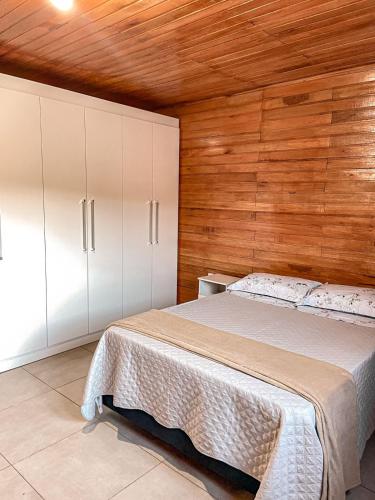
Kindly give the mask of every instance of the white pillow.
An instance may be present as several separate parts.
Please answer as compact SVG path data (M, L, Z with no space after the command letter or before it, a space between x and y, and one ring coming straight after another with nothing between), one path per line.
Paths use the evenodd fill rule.
M314 307L365 316L375 318L375 289L342 285L326 284L315 289L297 305Z
M227 288L231 291L241 291L256 294L274 297L292 302L300 302L306 294L321 284L320 282L313 281L299 278L263 273L252 273L232 284Z

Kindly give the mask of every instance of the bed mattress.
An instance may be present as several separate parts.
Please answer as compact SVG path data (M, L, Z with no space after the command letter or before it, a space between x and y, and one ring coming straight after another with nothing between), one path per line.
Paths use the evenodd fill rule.
M104 394L113 395L114 404L119 407L145 410L164 426L184 430L200 452L229 464L262 481L256 499L274 500L278 498L300 500L318 500L320 496L322 472L322 451L315 427L315 417L313 405L301 397L215 362L150 338L112 326L102 338L93 359L88 378L82 411L85 418L94 418L96 399ZM375 330L318 316L288 308L246 299L227 292L170 308L167 312L219 329L247 337L340 366L353 374L357 389L359 418L358 449L362 454L366 441L375 428Z

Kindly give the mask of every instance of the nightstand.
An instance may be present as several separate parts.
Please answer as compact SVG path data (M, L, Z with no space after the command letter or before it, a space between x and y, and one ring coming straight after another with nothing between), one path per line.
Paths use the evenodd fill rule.
M198 298L201 298L226 291L228 286L241 278L238 277L225 275L223 274L213 274L213 273L206 276L198 278L199 282L199 287Z

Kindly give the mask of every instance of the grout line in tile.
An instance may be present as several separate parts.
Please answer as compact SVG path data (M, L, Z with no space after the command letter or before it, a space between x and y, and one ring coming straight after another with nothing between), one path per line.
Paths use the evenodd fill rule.
M78 404L67 396L60 392L56 389L55 392L56 392L60 395L64 397L69 401L80 408L81 408L81 405Z
M23 479L37 494L42 500L45 500L43 496L28 480L24 477L22 473L13 466L11 466L16 472L16 473L20 475Z
M2 453L0 453L0 458L2 458L10 467L11 465L9 461L8 461Z
M48 384L46 384L49 388L50 390L40 393L31 397L25 399L15 404L12 404L9 406L0 410L0 414L5 411L18 406L27 402L31 400L39 397L45 394L47 394L53 391L55 389L51 388Z
M58 356L61 356L72 351L79 351L77 350L84 351L84 353L90 352L88 350L84 349L80 346L77 347L60 352L59 352L55 354L44 357L35 361L30 362L18 367L23 369L29 373L30 373L26 368L27 366L36 364L46 360L54 358Z
M53 446L62 442L76 434L79 434L86 427L84 427L79 430L72 433L59 440L49 444L49 445L34 452L11 465L18 471L17 466L26 460L43 451L44 451L49 448L53 447Z
M26 370L25 370L27 373L31 375L39 381L43 382L46 385L52 389L56 391L57 389L57 388L52 386L46 382L42 379L31 373ZM83 378L87 377L87 373L84 377L79 377L68 382L58 387L59 388L64 387L62 386L67 385L76 381L82 378ZM22 367L23 369L25 368L23 367ZM89 352L88 350L87 352Z
M57 390L58 389L53 389L56 393L63 397L67 400L80 408L81 408L81 405L79 405L73 401L68 397L62 393ZM96 416L95 419L96 420L97 420ZM89 423L88 420L87 422ZM79 380L78 378L77 380Z
M89 349L86 348L87 345L90 345L90 343L97 342L99 341L94 341L92 342L91 342L82 346L80 346L81 348L93 354L95 353Z
M162 462L173 471L177 473L184 478L207 493L207 491L204 487L197 483L192 480L188 475L184 475L181 471L176 468L175 469L172 465L165 461ZM205 471L207 470L209 473L208 469L204 469L204 468L205 467L201 466L204 470Z
M61 389L66 386L78 381L86 378L87 376L87 375L83 377L79 377L79 378L67 383L60 386L56 388L53 389L60 394L65 397L78 406L82 406L76 403L67 396L61 392L60 391L59 389Z
M83 428L78 431L72 433L62 439L51 444L37 451L17 462L11 465L7 459L9 466L16 470L16 472L20 474L25 480L33 489L40 496L44 499L42 495L25 479L17 467L17 465L21 464L25 461L37 454L62 442L81 432L85 428ZM149 453L154 459L158 461L158 463L139 477L117 492L106 500L109 500L132 484L139 479L150 472L157 467L163 463L163 462L159 460L154 456ZM91 422L91 424L106 423L99 420L95 418L95 420ZM143 451L146 452L141 446L135 443L131 443L135 446L139 448ZM116 432L113 427L107 426L114 432ZM125 437L122 433L121 436Z
M62 388L66 386L72 384L70 383L77 382L79 380L84 379L88 376L86 375L87 376L79 377L79 378L74 380L70 382L68 382L62 385L55 388L56 391L57 389L57 391Z
M214 497L204 486L204 480L199 480L199 484L191 479L189 475L186 475L176 467L174 467L170 464L167 461L163 460L162 464L164 464L173 471L177 473L191 483L205 492L210 494L214 500L220 500L220 497ZM194 464L197 468L200 467L203 471L204 474L211 474L214 478L215 474L208 469L198 464ZM225 481L224 479L219 476L218 476L221 480ZM200 484L202 481L203 485ZM182 455L185 459L184 455Z
M370 492L375 494L375 490L372 490L372 489L368 487L363 485L362 483L360 486Z
M147 448L142 446L142 445L135 443L127 433L126 435L126 431L121 432L119 428L116 428L117 427L113 423L102 420L98 416L98 420L113 430L114 430L114 426L116 429L116 432L121 436L125 438L129 439L132 444L138 447L143 451L147 453L155 459L159 461L159 465L160 464L164 462L164 460L161 460L155 456L156 455L147 450Z
M24 371L40 382L44 383L50 390L33 396L29 398L23 400L16 404L13 404L7 407L0 410L0 413L11 408L16 407L26 402L36 398L53 391L62 396L69 401L75 405L79 407L81 406L76 403L58 390L60 388L64 387L64 386L77 381L83 378L87 378L87 375L83 377L80 377L64 384L63 385L56 388L53 387L43 380L39 378L35 375L31 373L24 369L24 367L18 367L25 370Z
M36 374L31 373L23 367L21 368L25 370L24 371L33 377L37 380L44 383L46 385L51 389L54 390L56 389L49 384L35 375ZM31 397L30 399L32 399Z
M53 387L45 381L29 371L24 367L28 365L25 365L18 368L24 370L27 374L31 376L40 382L41 382L51 389L51 390L56 392L60 395L64 397L75 405L80 407L80 405L78 405L73 401L69 398L60 392L58 389L64 386L77 381L83 378L87 378L87 374L83 377L79 377L67 383L57 387L58 388ZM46 391L45 393L41 393L35 396L26 399L21 402L14 405L10 405L10 406L1 410L0 409L0 413L3 411L12 407L16 407L20 404L38 397L43 394L46 394L52 391ZM86 352L90 353L90 351L86 350ZM80 348L75 348L78 349ZM52 357L54 356L49 356Z
M189 482L198 487L204 491L207 492L205 488L199 484L193 481L190 477L186 476L176 468L173 468L163 456L163 460L159 460L159 458L156 459L160 461L161 462L157 465L163 464L165 465L173 471L177 473L181 476L189 481ZM148 453L154 458L156 458L155 455L148 451L147 448L133 442L136 446L138 446L144 451ZM131 440L130 436L126 434L126 430L121 432L119 428L117 428L117 432L122 436L127 438ZM113 430L113 427L116 427L113 423L109 422L105 422L104 420L99 420L102 422Z
M151 472L162 464L162 462L160 462L147 471L131 482L126 486L118 491L113 495L107 498L109 499L106 500L110 500L136 482Z
M99 421L96 417L92 420L93 421L87 422L87 424L78 431L76 431L61 439L41 449L36 451L30 455L13 464L9 462L9 460L4 457L7 462L12 466L15 468L15 465L48 448L80 432L88 425L89 425L100 422ZM59 392L55 389L49 386L51 390L28 399L28 401L29 401L40 396L44 394L47 394L51 392L54 392L61 396L71 403L75 404L74 405L79 407L79 406L63 394ZM22 402L18 404L21 404L25 401ZM17 406L19 405L15 405L13 406ZM0 452L0 456L2 456L1 454Z

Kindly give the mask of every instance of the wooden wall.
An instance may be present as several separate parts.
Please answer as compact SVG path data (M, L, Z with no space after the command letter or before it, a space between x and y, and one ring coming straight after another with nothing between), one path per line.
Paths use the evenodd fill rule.
M368 67L354 71L334 74L270 87L258 91L212 99L163 110L181 118L180 234L179 249L179 301L194 299L197 294L197 277L212 270L240 276L250 272L270 272L314 278L323 281L375 286L375 68Z

